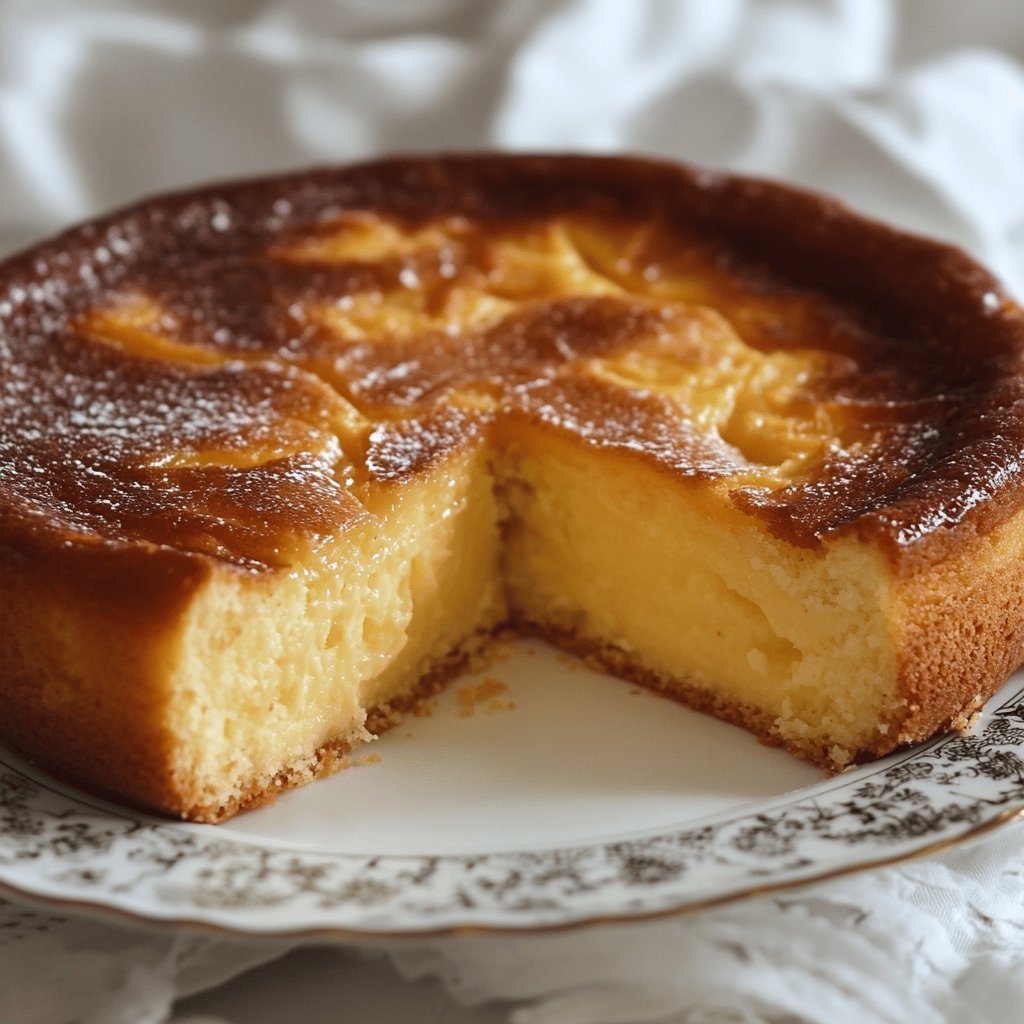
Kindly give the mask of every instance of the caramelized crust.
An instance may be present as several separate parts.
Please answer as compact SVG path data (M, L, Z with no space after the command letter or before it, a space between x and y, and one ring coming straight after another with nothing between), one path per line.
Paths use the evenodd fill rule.
M362 486L412 473L504 415L552 422L596 445L625 445L677 475L725 483L734 504L795 545L813 546L848 530L882 543L901 566L992 528L1019 507L1023 321L992 278L957 251L867 222L830 200L770 184L708 175L654 162L610 158L456 157L389 161L161 198L83 227L6 263L0 282L4 375L0 400L0 539L8 547L61 545L69 537L95 546L176 549L252 567L286 565L289 548L359 521ZM733 404L707 398L723 380L739 384Z

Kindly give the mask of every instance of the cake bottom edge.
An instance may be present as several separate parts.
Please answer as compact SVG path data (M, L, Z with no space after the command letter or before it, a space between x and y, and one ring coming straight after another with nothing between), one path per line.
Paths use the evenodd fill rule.
M590 666L677 702L690 709L743 729L764 746L782 749L832 775L909 748L942 733L968 733L976 721L980 708L1003 682L996 682L966 704L944 710L938 727L920 731L910 736L894 727L887 738L882 733L874 744L840 749L832 738L826 735L804 738L783 735L778 728L776 716L755 705L728 699L693 681L653 669L614 644L593 639L557 619L537 619L528 616L516 619L510 634L534 636L578 657Z
M268 780L257 779L241 786L238 794L227 800L192 804L174 813L185 820L217 825L243 812L270 805L284 792L334 774L350 765L349 755L401 723L403 719L441 691L458 676L466 672L481 670L491 663L496 655L495 642L505 634L504 627L478 629L459 644L454 650L435 660L409 688L368 708L366 721L356 734L332 740L290 763Z
M179 789L176 800L155 808L72 778L69 773L51 769L54 774L101 797L187 821L211 824L223 822L243 812L272 804L281 794L349 767L352 752L394 727L464 672L484 670L502 655L501 644L518 637L536 637L582 659L586 664L745 730L765 746L778 747L830 773L875 759L911 745L907 742L889 742L844 752L846 758L839 764L829 737L795 738L780 735L775 717L759 707L730 700L697 683L653 669L612 643L596 640L553 618L538 618L518 614L509 622L476 630L451 651L435 660L408 689L368 709L366 723L352 735L332 740L281 768L275 775L243 782L231 797L218 801L191 801ZM964 732L972 723L969 713L954 709L938 732Z
M409 690L369 709L363 735L333 740L279 771L269 782L255 781L243 788L237 798L217 804L208 803L191 806L181 812L181 817L192 821L216 824L243 812L272 804L279 795L320 778L327 777L349 766L352 752L391 729L464 672L481 670L492 664L499 653L499 644L518 638L535 637L577 657L590 666L747 731L765 746L778 747L833 774L839 769L829 752L829 741L796 741L780 736L775 727L775 718L756 706L726 700L705 687L648 667L614 644L592 640L562 622L517 616L514 621L474 633L452 652L438 660ZM865 750L852 752L851 763L872 759L880 754Z

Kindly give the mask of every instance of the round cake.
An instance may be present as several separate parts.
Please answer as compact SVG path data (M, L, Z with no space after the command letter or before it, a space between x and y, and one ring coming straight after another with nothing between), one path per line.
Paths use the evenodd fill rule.
M635 158L479 155L391 159L164 196L78 227L0 266L0 589L0 739L73 781L174 815L213 822L342 764L342 754L371 738L509 630L539 635L833 770L960 727L1024 659L1023 319L994 279L957 249L895 231L810 192Z

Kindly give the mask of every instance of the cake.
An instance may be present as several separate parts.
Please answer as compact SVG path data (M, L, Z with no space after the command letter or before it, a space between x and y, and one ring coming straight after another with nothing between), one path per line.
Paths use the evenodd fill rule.
M196 821L216 822L329 770L509 631L538 635L834 771L966 724L1024 656L1023 319L992 277L959 251L870 222L830 199L792 188L635 158L470 155L394 159L163 196L74 229L0 266L0 589L0 738L54 773L135 804Z

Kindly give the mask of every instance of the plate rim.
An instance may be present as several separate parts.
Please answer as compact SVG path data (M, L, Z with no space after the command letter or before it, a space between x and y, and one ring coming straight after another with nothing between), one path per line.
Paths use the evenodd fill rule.
M566 921L537 924L501 923L471 923L419 929L405 928L393 930L330 926L254 930L189 916L151 916L107 902L37 893L0 879L0 895L50 911L59 910L102 919L107 923L165 931L188 930L227 940L254 943L321 941L362 944L467 937L524 937L562 934L579 930L662 921L718 908L743 901L811 887L829 881L915 862L977 841L1016 822L1024 822L1024 802L967 831L897 855L824 871L816 875L769 883L656 910L596 914Z
M618 880L624 891L615 894L613 878L603 906L587 909L585 898L580 897L574 910L572 892L566 897L564 906L558 904L530 918L530 907L527 902L524 916L516 917L516 906L473 907L460 917L442 906L439 924L429 921L429 911L401 905L383 910L384 924L360 917L358 910L350 913L353 923L344 923L346 903L342 897L333 905L315 907L317 914L300 901L311 893L299 890L271 904L250 903L206 906L194 899L192 912L172 910L173 902L160 908L160 887L148 891L139 880L147 877L145 870L137 876L138 892L118 893L112 881L89 892L69 893L69 883L59 882L40 869L40 885L33 885L10 866L18 861L18 832L10 827L20 797L28 808L33 797L38 801L35 810L43 824L26 842L46 833L47 813L56 821L73 820L75 810L108 815L112 823L108 845L102 851L116 868L118 855L135 834L142 843L146 837L154 837L154 846L169 839L161 830L171 825L184 847L192 846L191 855L201 866L203 857L220 848L234 849L239 856L265 850L258 837L234 835L218 840L215 835L189 831L178 822L162 821L139 812L115 813L90 802L91 794L68 793L60 782L41 772L42 782L0 756L0 894L53 910L92 915L129 925L197 931L227 939L268 942L315 940L368 943L401 939L423 939L465 935L539 935L605 925L622 925L662 919L705 910L753 898L808 887L845 876L887 868L930 857L954 847L969 844L1024 817L1024 678L1015 675L987 705L976 728L969 735L947 734L849 773L847 783L837 782L843 775L709 815L697 816L676 826L660 827L646 836L622 840L608 839L541 849L511 850L475 855L452 853L436 855L410 854L367 855L303 850L275 846L272 853L280 857L309 858L352 868L352 879L358 881L358 872L381 861L390 864L396 878L401 878L400 867L425 862L465 871L465 878L472 880L472 866L492 861L509 869L518 861L542 864L545 858L554 862L558 857L595 856L594 864L584 866L599 872L602 867L614 863L610 853L621 848L642 850L662 842L674 847L682 865L678 874L654 879L656 896L646 901L628 890L631 883L643 893L644 878L636 882ZM731 844L740 851L734 863L728 861L724 879L711 875L711 891L689 882L686 839L695 833L686 830L709 831L712 851L719 831L725 836L729 827L739 827L746 821L755 841L753 851ZM775 830L780 825L791 833L781 844L799 849L801 840L810 852L818 841L822 850L843 852L843 842L852 847L867 836L874 842L864 855L836 863L834 857L816 865L813 860L795 861L796 867L782 867L759 878L751 864L770 863L781 842ZM828 795L842 811L832 817L849 818L854 824L866 815L868 824L879 814L891 835L868 828L864 833L833 834L810 831L793 838L803 827L799 820L787 822L786 813L829 811ZM931 832L925 817L916 824L919 831L903 838L895 824L903 821L894 817L891 826L885 823L889 808L904 806L870 795L880 791L884 797L903 799L912 812L907 819L913 826L914 806L933 812ZM981 795L963 790L964 781L980 779ZM253 911L270 904L275 909L263 923ZM72 858L78 853L65 832L61 839ZM866 792L868 804L858 805L851 797ZM701 847L690 852L693 864L700 865ZM949 793L954 793L947 804L928 802ZM756 843L767 840L767 852L757 852ZM893 795L889 779L905 788ZM79 829L96 823L87 816ZM56 802L57 812L46 809L47 802ZM401 923L386 924L397 912ZM23 860L35 862L30 848ZM834 799L845 794L851 798L844 803ZM892 842L891 852L885 853L885 842ZM936 820L934 813L937 806L944 807ZM839 846L829 846L827 841L839 839ZM953 771L944 775L936 766ZM444 884L438 884L438 891L444 894ZM924 788L924 794L908 783ZM55 862L60 864L61 853L56 854ZM813 792L827 786L826 793ZM183 855L182 862L188 864L188 855ZM744 879L744 855L747 859ZM59 815L62 807L66 818Z

